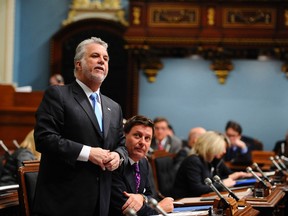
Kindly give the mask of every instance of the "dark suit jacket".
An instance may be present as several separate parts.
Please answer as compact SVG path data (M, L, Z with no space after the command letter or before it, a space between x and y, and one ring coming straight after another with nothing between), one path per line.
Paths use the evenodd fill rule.
M100 131L98 123L90 102L82 89L76 81L71 84L63 86L53 86L48 88L38 109L36 114L35 139L37 150L42 153L40 167L36 189L34 207L34 212L44 215L73 215L77 216L92 215L108 215L111 185L112 181L112 172L108 171L103 171L96 165L89 162L82 162L77 160L83 145L113 150L118 152L122 157L127 158L122 122L122 112L119 105L104 95L101 95L103 116L103 121L104 135Z
M237 147L235 148L237 149L233 149L233 147L229 147L231 148L227 148L226 153L224 157L225 162L226 161L229 161L234 164L251 165L252 163L252 157L251 152L249 148L248 149L246 153L242 153L242 152L241 148Z
M281 148L282 148L281 146L283 142L284 144L284 156L286 156L287 158L288 154L288 142L287 144L286 140L280 140L276 142L274 147L273 150L274 151L276 155L282 155Z
M128 199L123 193L125 191L129 193L133 193L136 194L135 177L133 166L129 163L125 166L123 166L119 169L113 172L113 180L111 198L110 211L109 216L118 216L122 215L122 207ZM144 158L139 161L140 172L141 178L140 185L137 193L143 194L149 197L152 195L151 184L149 177L149 165L147 160L148 159ZM146 205L143 205L141 209L137 213L138 216L145 215L155 215L159 213Z
M224 173L223 171L227 168L224 163L209 163L205 162L202 158L197 155L190 155L182 162L180 167L177 173L174 185L174 194L173 198L177 199L187 197L195 197L200 196L207 193L212 192L211 188L204 182L206 178L211 178L212 181L213 176L217 174L221 178ZM213 185L219 190L223 190L220 185ZM225 177L227 174L225 172Z
M174 137L168 136L164 146L164 149L168 152L173 153L175 154L179 152L182 147L182 140L177 137ZM151 148L155 150L158 150L158 146L155 139L153 137L151 144Z

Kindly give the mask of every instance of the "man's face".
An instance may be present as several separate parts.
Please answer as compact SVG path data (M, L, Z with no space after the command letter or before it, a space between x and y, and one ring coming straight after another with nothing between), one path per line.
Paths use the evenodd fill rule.
M161 141L162 140L167 136L168 132L168 126L167 122L163 121L159 122L158 122L154 124L155 131L155 135L154 135L156 139Z
M86 47L86 52L82 60L77 62L77 66L83 71L79 74L80 78L80 80L85 82L86 81L91 82L91 81L99 83L102 83L106 77L108 73L108 67L109 57L107 51L103 46L98 44L92 43L93 44L88 44Z
M226 130L226 134L230 141L232 145L235 144L236 140L239 140L241 137L241 135L236 131L231 128L229 128Z
M133 127L132 128L128 134L125 134L126 140L126 145L128 152L130 158L135 161L138 161L144 157L145 157L150 147L152 138L153 132L152 128L142 125L137 125Z

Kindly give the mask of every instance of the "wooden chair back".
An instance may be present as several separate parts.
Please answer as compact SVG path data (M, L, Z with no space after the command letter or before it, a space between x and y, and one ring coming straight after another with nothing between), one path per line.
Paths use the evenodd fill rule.
M19 203L21 215L26 216L30 216L31 214L32 204L33 202L36 185L38 174L40 162L38 161L24 161L22 166L18 169L19 179L19 188L18 193Z
M155 187L156 190L162 194L166 196L168 195L164 193L169 189L167 188L169 184L173 184L172 180L175 175L173 167L173 159L175 155L168 152L164 150L155 150L150 156L149 158L148 158L151 165L154 179ZM162 190L165 189L165 191Z
M253 163L257 163L260 168L264 171L269 171L272 164L272 161L270 160L270 156L275 156L275 153L273 151L269 151L253 150L252 152L251 150L252 159Z

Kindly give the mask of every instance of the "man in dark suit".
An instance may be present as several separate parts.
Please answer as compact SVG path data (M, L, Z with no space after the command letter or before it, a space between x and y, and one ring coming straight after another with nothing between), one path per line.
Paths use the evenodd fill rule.
M35 139L37 150L42 153L40 167L37 182L33 212L36 215L73 215L77 216L108 215L111 185L112 181L112 173L127 157L123 128L121 107L114 101L100 93L100 87L108 73L108 64L109 58L107 50L108 45L99 38L93 37L81 42L76 49L74 60L76 81L68 85L62 86L52 86L48 88L38 109L36 114ZM94 109L99 108L102 116L97 120ZM93 103L89 98L93 93L97 93L98 97Z
M151 144L151 148L154 150L164 150L171 153L175 154L179 152L182 147L182 140L176 136L174 135L169 135L169 123L167 119L162 117L158 117L154 119L155 128L155 132L154 137Z
M279 140L276 142L274 147L273 150L275 153L275 154L280 156L282 155L286 157L288 157L288 130L285 136L285 139L281 140Z
M234 164L250 165L252 162L251 150L248 147L246 143L242 141L241 136L242 138L242 128L240 124L234 121L228 121L226 125L225 130L226 135L229 139L231 144L231 146L227 148L226 154L224 158L225 161L229 161Z
M129 159L128 164L113 172L113 179L110 210L109 215L113 216L126 214L129 209L133 209L137 214L138 216L145 215L155 215L159 213L146 204L147 199L152 196L151 183L149 177L149 166L146 155L150 146L154 128L153 122L144 116L134 116L127 121L124 127L124 130L126 138L126 146L128 151ZM173 209L173 199L168 197L160 201L159 206L165 211L170 213ZM141 175L136 179L137 173ZM134 166L140 166L136 170Z

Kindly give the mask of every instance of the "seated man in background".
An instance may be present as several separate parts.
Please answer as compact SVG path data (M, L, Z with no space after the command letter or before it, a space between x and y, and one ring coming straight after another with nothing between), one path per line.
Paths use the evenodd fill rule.
M281 155L285 155L283 156L288 157L288 130L285 136L285 139L284 140L280 140L276 142L273 150L275 153L275 154L280 156Z
M162 117L158 117L154 119L154 124L155 132L154 136L152 140L151 147L154 150L165 150L168 152L176 154L182 147L182 140L177 137L178 136L172 135L174 136L169 135L169 123L167 119Z
M61 74L55 74L51 76L49 80L50 85L64 85L65 83L64 84L64 79Z
M229 121L226 125L225 130L226 136L229 138L231 145L227 150L226 154L224 158L225 161L229 161L234 164L238 164L249 165L252 163L251 152L246 143L241 140L242 134L242 127L237 122L233 121Z
M111 199L109 215L113 216L126 214L129 209L133 209L137 214L138 216L145 215L154 215L158 214L156 210L153 209L146 204L147 200L152 194L151 183L149 177L149 163L145 156L147 153L150 146L153 135L154 127L153 122L149 119L143 116L135 116L126 121L124 127L124 131L126 139L126 146L128 151L129 161L126 166L122 166L117 170L113 172L113 177ZM166 212L173 212L173 198L166 197L159 202L159 206Z
M181 162L189 155L192 149L195 142L197 141L198 137L206 132L206 129L205 129L201 127L195 127L190 130L188 137L188 141L187 145L182 147L182 149L178 152L174 158L174 169L177 171L180 166Z
M235 185L237 179L249 177L253 176L249 173L243 172L232 172L221 160L223 156L226 152L227 145L229 145L229 140L223 135L213 131L207 131L199 137L194 145L190 155L182 162L178 171L176 177L174 185L174 193L173 198L177 199L187 197L196 197L213 191L209 186L205 184L205 178L213 178L214 175L218 175L222 179L223 183L226 187L231 187ZM219 184L214 186L219 190L223 190Z

